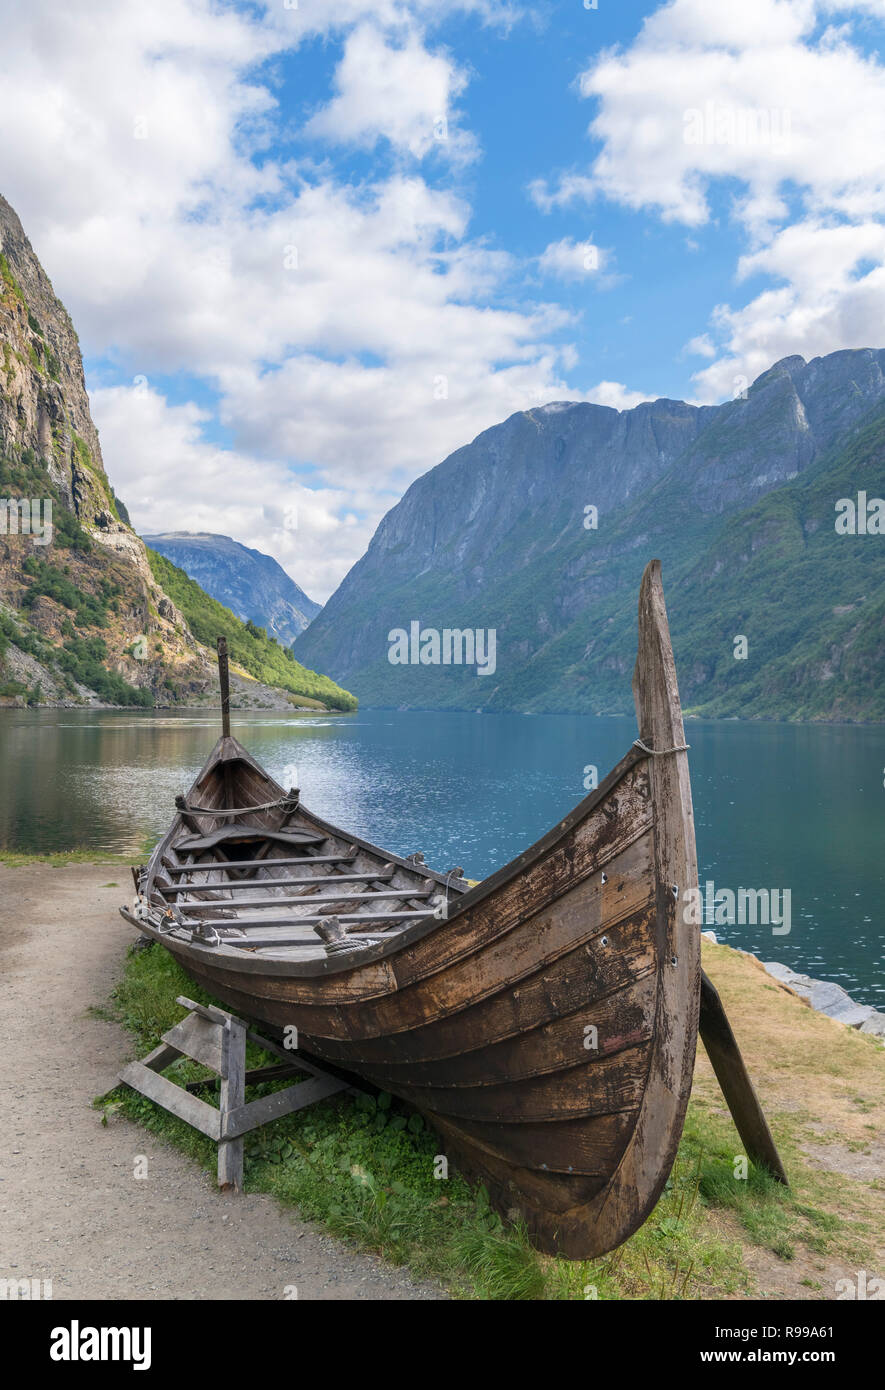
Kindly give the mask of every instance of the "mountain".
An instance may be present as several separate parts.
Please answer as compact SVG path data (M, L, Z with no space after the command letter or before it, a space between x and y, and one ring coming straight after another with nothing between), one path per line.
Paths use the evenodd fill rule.
M147 546L164 556L193 579L210 595L232 611L243 621L251 621L271 634L282 644L291 645L322 608L310 599L272 557L225 536L203 533L173 532L141 537Z
M629 712L638 584L647 559L661 557L684 706L694 713L718 716L885 720L885 536L836 533L836 502L845 497L885 497L885 350L858 349L815 359L786 358L761 376L743 397L712 408L659 399L624 412L584 403L556 403L517 414L482 434L417 481L380 524L366 552L294 647L299 659L328 670L370 705L491 710ZM436 663L433 639L425 642L427 664L392 664L390 634L417 621L423 630L477 629L496 632L495 668Z
M325 677L303 667L295 658L291 648L281 644L250 622L246 623L209 595L190 577L159 552L148 548L147 555L155 578L170 596L199 641L213 646L219 633L227 636L229 649L244 670L256 680L293 694L301 707L315 706L348 711L357 708L357 699Z
M0 196L0 650L0 703L96 703L152 706L180 703L218 703L215 657L205 647L216 635L203 628L199 640L169 587L156 578L144 544L133 531L105 473L98 435L91 417L77 335L9 204ZM278 644L264 635L253 637L233 614L217 606L211 615L231 640L233 702L256 707L290 707L293 703L348 708L355 702L339 685L282 656ZM188 603L195 609L214 600L187 592Z

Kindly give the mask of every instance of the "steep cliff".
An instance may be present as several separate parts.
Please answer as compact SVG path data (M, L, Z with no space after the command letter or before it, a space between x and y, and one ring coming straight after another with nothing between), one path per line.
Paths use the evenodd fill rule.
M770 368L741 399L705 409L663 399L625 412L584 404L557 403L516 415L484 433L418 480L381 523L367 551L295 646L296 655L344 680L366 704L437 708L628 712L638 585L644 564L654 555L662 557L684 705L715 715L885 719L885 641L879 604L885 597L885 537L836 534L834 503L851 492L885 497L885 464L876 422L885 403L885 351L862 349L813 360L790 357ZM391 665L389 633L418 621L423 629L495 630L496 669L482 676L476 666L435 664L429 643L429 664ZM734 637L748 637L748 656L735 658Z
M91 418L78 340L69 315L56 296L11 206L0 196L0 498L0 702L79 702L146 705L199 702L218 699L213 655L197 641L181 611L156 580L143 543L127 523L105 472L98 435ZM303 686L301 665L292 661L286 668L286 690L267 687L240 668L234 631L234 699L243 704L288 706ZM327 681L319 703L347 695Z

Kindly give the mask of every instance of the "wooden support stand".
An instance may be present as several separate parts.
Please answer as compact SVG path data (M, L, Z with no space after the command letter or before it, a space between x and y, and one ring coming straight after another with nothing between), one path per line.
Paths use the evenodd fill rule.
M217 1007L200 1005L182 996L175 1002L192 1012L162 1036L161 1044L142 1060L129 1063L120 1074L120 1080L218 1142L218 1181L220 1188L241 1191L243 1179L243 1135L253 1129L313 1104L343 1090L355 1090L353 1086L252 1031L242 1019ZM220 1079L219 1109L159 1074L180 1056L186 1056L214 1070ZM245 1085L299 1072L310 1074L312 1078L251 1102L245 1102ZM281 1059L287 1066L273 1066L246 1073L245 1059L247 1039ZM213 1077L204 1082L190 1084L195 1089L212 1083Z
M721 1089L749 1158L756 1164L763 1164L779 1182L789 1187L788 1178L772 1135L749 1076L741 1053L718 993L706 974L702 970L699 1032Z

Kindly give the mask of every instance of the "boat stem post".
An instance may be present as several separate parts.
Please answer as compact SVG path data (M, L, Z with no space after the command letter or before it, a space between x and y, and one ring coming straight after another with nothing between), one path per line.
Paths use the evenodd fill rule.
M222 733L225 738L230 737L230 698L228 653L227 638L219 635L217 642L218 665L221 696L222 722Z

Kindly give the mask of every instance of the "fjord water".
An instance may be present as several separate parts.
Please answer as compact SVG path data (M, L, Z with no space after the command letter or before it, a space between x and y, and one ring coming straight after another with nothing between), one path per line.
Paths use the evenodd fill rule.
M762 924L715 926L719 939L843 986L860 1001L885 1009L885 727L689 721L687 725L702 885L710 879L717 888L791 890L791 931L781 936ZM429 865L445 870L460 864L468 877L481 878L525 849L585 795L585 768L594 764L601 780L636 737L633 719L363 710L355 715L233 715L233 731L283 786L300 785L305 803L325 818L401 855L422 849ZM187 788L218 736L217 713L41 710L0 710L0 847L25 853L84 848L143 856L144 847L162 834L174 811L174 796ZM121 877L121 899L130 887Z

